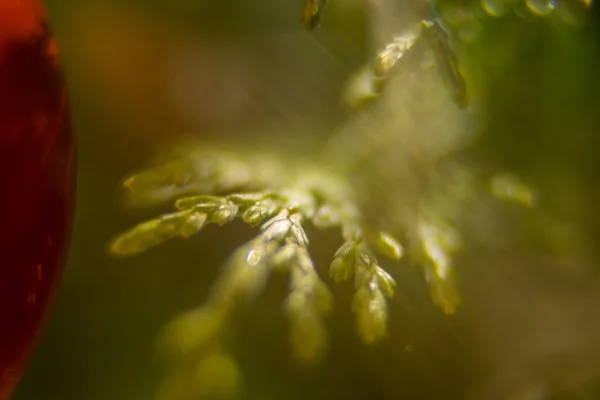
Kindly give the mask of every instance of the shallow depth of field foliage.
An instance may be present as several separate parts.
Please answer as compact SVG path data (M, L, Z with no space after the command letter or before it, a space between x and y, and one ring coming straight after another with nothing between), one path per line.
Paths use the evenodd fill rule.
M578 0L534 0L436 1L431 10L420 2L404 0L223 1L127 2L118 5L98 0L84 6L57 0L48 3L70 84L80 145L79 205L71 260L50 328L17 398L106 399L157 398L162 399L379 398L499 400L590 399L600 395L600 325L597 320L600 287L595 250L597 229L598 101L599 34L593 4ZM317 26L308 22L316 6L323 7Z

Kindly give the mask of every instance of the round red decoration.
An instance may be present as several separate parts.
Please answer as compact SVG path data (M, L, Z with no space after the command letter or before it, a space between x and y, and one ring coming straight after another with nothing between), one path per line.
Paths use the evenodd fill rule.
M65 87L59 67L55 42L49 34L43 10L38 0L0 0L0 400L6 400L13 390L35 345L58 283L68 241L71 221L75 165L74 142L71 134Z

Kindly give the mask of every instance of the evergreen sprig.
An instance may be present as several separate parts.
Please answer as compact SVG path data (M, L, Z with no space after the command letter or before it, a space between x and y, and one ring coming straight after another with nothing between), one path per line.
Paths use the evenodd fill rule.
M332 177L307 174L296 185L249 192L241 192L223 196L199 195L181 197L175 201L176 211L140 224L116 238L111 245L112 254L123 256L131 256L174 238L188 238L197 234L208 224L224 225L237 218L260 229L257 236L234 252L225 269L224 275L208 302L209 307L216 308L229 315L235 304L231 299L237 298L243 293L256 293L273 269L284 269L290 272L290 290L285 309L292 326L291 341L296 354L303 359L317 359L326 347L326 339L322 319L331 306L329 291L318 276L309 253L309 241L303 225L309 223L320 229L339 227L345 242L335 255L330 268L330 276L336 281L343 281L354 277L356 292L353 308L357 316L357 328L365 341L374 342L384 336L386 330L387 308L385 297L393 297L395 281L378 263L376 252L393 259L402 257L402 247L393 237L383 231L372 235L373 229L362 222L358 211L352 202L351 190L340 180L334 182ZM127 181L129 188L136 188L147 194L149 187L140 187L154 181L152 176L160 176L163 184L166 176L164 166L134 176ZM171 184L175 184L185 171L171 169ZM245 185L256 186L257 182L252 174L246 174ZM288 177L292 175L289 166L281 172ZM215 182L215 187L227 186L220 182ZM221 177L225 175L217 173L211 176ZM304 164L298 168L309 170ZM193 181L187 181L187 185L194 185Z
M288 161L279 171L279 175L275 182L293 182L289 185L260 187L263 179L255 175L251 164L246 164L241 176L235 177L219 162L213 163L212 188L248 187L254 189L225 195L191 195L178 198L174 201L175 211L140 224L119 236L111 244L111 252L118 256L132 256L173 238L186 239L198 234L209 224L223 225L238 219L259 229L255 237L235 250L222 268L222 272L203 307L185 313L170 324L166 331L167 347L182 357L194 353L203 364L207 357L221 364L226 356L230 367L234 364L233 357L229 359L226 340L241 306L251 303L262 291L271 273L277 269L289 272L289 289L283 305L290 327L290 345L297 358L308 363L317 362L328 350L328 336L324 320L332 307L331 293L319 275L309 252L309 239L305 231L306 223L320 229L339 228L345 242L335 254L329 270L330 276L336 281L354 279L355 295L351 306L356 316L357 331L366 343L375 343L387 333L388 308L386 298L394 295L395 281L379 264L376 253L398 260L403 252L401 245L390 234L376 231L363 221L354 203L351 188L341 179L326 173L321 168L302 162L295 166ZM188 192L199 186L194 177L194 171L211 169L200 153L218 154L220 150L208 149L191 151L186 163L181 157L176 164L170 163L140 173L129 178L126 185L134 196L152 196L153 191L164 193L165 187L171 187L171 193ZM205 377L199 381L211 382L216 379ZM202 166L195 164L193 160L201 160ZM204 368L211 374L214 368Z
M396 261L403 256L404 248L393 236L372 226L362 213L352 183L329 166L295 157L282 157L274 150L215 148L205 145L201 148L187 146L159 165L134 175L124 183L136 203L174 200L174 211L138 225L115 239L109 249L116 256L132 256L175 238L187 239L198 234L209 224L224 225L238 219L258 229L255 237L235 250L221 268L220 276L212 288L204 305L184 313L171 321L165 329L164 346L184 362L165 384L164 399L176 398L178 391L185 391L190 379L200 384L192 391L223 398L233 396L242 377L229 345L237 313L259 296L274 271L285 270L289 276L288 292L283 302L290 328L289 339L294 356L307 363L317 362L325 355L329 344L325 320L333 305L330 291L318 272L309 252L310 242L305 230L309 224L318 229L339 228L343 243L333 256L328 275L336 282L352 281L355 291L351 306L355 316L357 333L367 345L376 343L386 336L389 316L388 299L394 296L396 282L380 263L377 254ZM465 207L449 212L436 205L434 197L432 206L426 198L414 211L413 223L402 227L412 241L407 253L421 265L434 302L447 314L453 314L460 302L452 256L461 249L461 237L453 224ZM376 99L388 78L417 45L424 42L434 50L441 74L448 76L455 103L460 107L466 107L468 96L461 68L435 18L427 18L394 39L374 59L365 75L370 89L358 94L371 100ZM496 197L528 206L533 205L533 196L528 187L509 175L493 177L489 190ZM317 26L325 1L307 1L304 17L308 28ZM441 203L445 206L458 198L440 192Z
M259 297L273 271L286 271L289 276L289 289L283 304L290 328L289 335L290 345L297 359L309 363L317 362L326 354L329 344L325 321L333 305L330 291L320 276L309 252L310 242L305 230L307 223L318 229L338 228L343 241L329 267L329 275L334 282L352 281L355 291L351 306L356 318L356 331L365 343L374 344L386 336L389 315L387 299L393 298L396 287L395 279L380 265L377 254L396 261L403 256L404 248L392 235L374 228L365 221L354 201L355 196L349 183L324 168L299 160L297 164L286 159L270 178L286 185L268 184L252 170L254 157L239 156L235 168L241 175L236 177L218 155L221 150L204 147L188 149L188 158L177 158L177 163L166 163L134 175L125 182L133 197L152 196L154 192L175 196L174 211L138 225L117 237L109 249L116 256L132 256L175 238L187 239L198 234L209 224L224 225L238 219L258 229L256 236L235 250L221 268L220 277L213 286L204 305L184 313L170 322L165 330L164 343L169 352L194 365L196 382L201 382L201 391L224 397L232 396L231 388L239 385L241 376L228 344L238 312ZM433 212L421 211L412 236L411 255L423 268L433 301L447 314L453 314L460 302L452 261L452 254L461 248L460 234L440 218L434 202ZM489 191L499 199L530 206L533 202L533 194L525 185L509 174L499 174L491 180ZM191 194L198 186L241 190L229 194ZM277 157L272 155L263 165L278 165ZM444 199L451 198L447 193L439 192ZM460 186L454 182L447 182L453 188ZM174 392L166 389L166 399ZM204 171L201 175L194 175L195 171Z

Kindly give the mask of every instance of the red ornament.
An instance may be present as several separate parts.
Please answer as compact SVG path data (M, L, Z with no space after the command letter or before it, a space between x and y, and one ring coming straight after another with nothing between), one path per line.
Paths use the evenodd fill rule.
M55 43L47 29L44 12L38 0L0 0L0 275L0 400L6 400L13 390L35 345L58 283L70 230L75 167L74 144L70 129L70 122L65 88L59 68Z

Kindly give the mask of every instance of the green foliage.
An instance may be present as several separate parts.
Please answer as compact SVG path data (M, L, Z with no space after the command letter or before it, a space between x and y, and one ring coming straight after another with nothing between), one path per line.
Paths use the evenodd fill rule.
M285 309L292 326L291 340L296 353L303 359L315 359L322 355L326 345L326 336L321 319L331 307L330 294L316 272L308 250L309 240L303 227L307 222L320 229L336 228L340 229L345 242L335 255L329 273L336 282L354 278L357 293L353 308L357 314L359 330L367 342L381 338L385 331L386 307L383 295L393 296L394 279L377 264L376 252L393 259L399 259L403 253L400 244L386 232L372 233L372 228L362 222L361 216L353 203L351 189L340 179L324 174L310 174L310 168L303 164L297 167L305 177L293 186L270 187L257 191L241 192L223 196L197 195L179 198L175 202L176 211L141 224L118 237L112 244L111 249L114 254L124 256L135 254L173 238L188 238L209 224L225 225L237 218L260 229L256 237L235 251L224 269L224 276L208 303L210 308L218 308L220 315L230 315L236 305L235 299L248 300L259 291L272 270L283 269L290 272L290 287ZM142 173L129 179L129 187L135 187L142 182L152 181L150 175L164 177L165 170L160 168ZM245 183L252 188L261 183L253 174L249 174ZM294 168L288 164L282 173L288 177ZM172 171L173 183L183 171ZM247 165L247 171L252 171L252 165ZM218 186L223 186L223 182L214 182ZM214 150L204 150L214 155ZM283 177L278 181L288 181Z
M194 382L212 382L197 390L224 393L219 387L239 386L241 378L228 344L235 331L236 316L259 296L274 271L286 271L289 277L288 293L283 302L285 315L289 322L289 342L294 355L301 361L308 363L318 362L326 353L329 346L325 320L333 305L328 285L321 277L309 253L310 242L305 230L307 223L319 229L338 228L344 242L334 255L328 274L334 282L352 281L355 292L351 307L355 315L357 333L366 344L374 344L386 336L389 316L387 298L393 297L396 289L395 279L380 265L377 254L396 261L404 255L403 247L391 234L377 230L364 219L354 201L355 196L351 187L345 179L302 160L292 161L262 154L264 165L280 165L273 182L283 182L287 185L269 184L253 173L253 156L248 157L244 165L242 151L238 158L243 176L234 177L219 168L224 167L218 161L212 164L208 160L219 160L220 149L202 148L188 148L188 159L177 156L178 170L170 163L134 175L127 182L133 196L147 196L154 191L163 193L164 187L171 187L171 196L202 184L201 180L187 179L182 186L180 178L202 170L213 187L229 187L233 181L238 191L228 195L185 195L174 200L176 211L141 224L115 239L110 247L114 255L129 256L174 238L186 239L200 232L208 224L224 225L238 219L259 229L255 237L235 250L221 268L221 274L203 306L184 313L170 322L165 330L163 344L170 353L197 372ZM421 264L434 301L446 314L452 314L460 301L451 264L452 252L459 248L458 232L438 221L422 218L418 225L416 245L413 256ZM165 399L174 393L165 388ZM243 187L253 188L244 192ZM182 375L177 368L174 373Z
M339 228L345 242L335 254L329 272L334 281L343 281L354 278L355 294L351 307L356 315L357 330L365 342L373 343L385 336L388 316L386 297L393 297L395 285L394 278L379 265L375 252L396 260L402 256L402 247L392 236L384 232L376 232L364 222L352 199L352 191L342 179L327 174L317 167L301 162L295 166L288 161L278 169L281 175L275 182L290 182L289 186L266 186L263 190L242 191L223 196L207 195L184 196L174 201L177 211L138 225L112 242L111 251L118 256L133 255L173 238L188 238L198 233L208 224L224 225L237 218L259 229L256 237L234 251L223 267L221 276L203 307L184 314L169 325L166 336L169 349L181 355L198 354L199 360L214 356L215 350L227 347L223 340L233 324L236 313L259 295L270 275L278 269L289 273L288 295L284 301L284 309L290 325L290 345L298 359L310 363L318 361L326 354L328 342L324 319L332 307L331 293L317 272L309 252L309 240L303 227L308 223L320 229ZM145 194L156 189L154 182L159 181L164 185L179 185L181 176L209 167L201 153L218 154L218 150L191 151L192 159L203 160L204 166L181 162L177 165L192 167L188 171L172 169L173 164L143 172L130 178L127 185ZM253 174L253 165L249 164L243 169L244 175L234 179L236 187L245 186L257 189L262 179ZM214 187L227 187L231 175L218 171L220 164L213 165ZM289 179L300 175L302 179Z
M396 281L380 264L376 254L398 261L405 251L396 238L380 229L367 215L359 198L364 187L347 177L345 168L327 160L328 156L337 160L340 152L351 162L361 158L364 148L338 145L330 148L323 159L308 161L300 157L281 154L276 149L187 147L156 167L132 176L125 185L138 203L174 200L175 211L136 226L113 241L110 251L117 256L131 256L174 238L189 239L209 224L224 225L238 219L259 229L255 237L232 252L203 306L183 314L167 325L164 344L169 350L192 365L201 393L216 393L222 397L232 397L241 382L241 375L228 346L237 313L257 299L274 271L286 271L289 277L289 286L283 309L289 323L289 340L293 353L299 360L309 363L318 362L326 353L329 344L325 320L333 304L327 282L319 274L309 252L310 242L304 229L309 224L318 229L338 228L344 244L334 253L328 274L334 282L353 281L355 291L351 306L355 316L357 333L366 344L378 343L388 332L388 299L394 296ZM490 195L531 208L535 204L532 191L511 174L493 175L488 188L474 180L462 164L442 172L432 167L436 160L450 151L434 136L409 140L404 145L418 155L416 163L432 187L427 194L407 192L408 205L401 210L410 216L397 225L397 230L405 233L409 243L407 254L421 266L433 300L445 314L453 314L461 302L452 256L462 248L461 234L454 225L483 198ZM403 69L407 65L426 71L434 63L457 110L467 107L471 95L463 69L450 43L450 38L434 13L427 16L386 45L360 77L359 87L346 99L356 105L378 100L390 81L399 73L429 91L418 95L434 97L438 91ZM407 94L401 83L393 86L386 105L392 109L389 119L406 117L406 121L413 122L408 110L397 108ZM308 0L304 16L307 27L313 28L325 2ZM448 108L442 100L427 98L433 103L432 110ZM374 135L369 138L377 147L386 142ZM454 120L440 117L442 131ZM382 123L385 129L396 132L396 125ZM176 383L189 372L177 372ZM172 397L174 389L166 389L165 398ZM412 57L417 64L407 64L402 61ZM381 122L382 118L376 113L374 121ZM436 187L436 179L444 181ZM355 134L351 129L345 135Z

